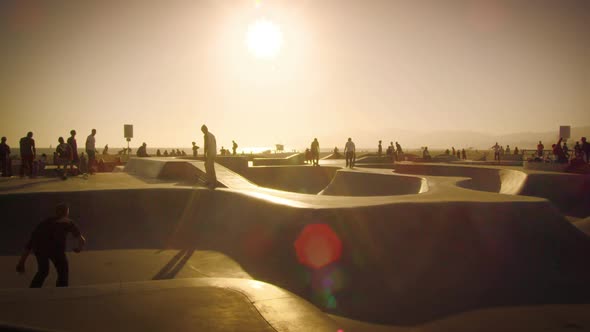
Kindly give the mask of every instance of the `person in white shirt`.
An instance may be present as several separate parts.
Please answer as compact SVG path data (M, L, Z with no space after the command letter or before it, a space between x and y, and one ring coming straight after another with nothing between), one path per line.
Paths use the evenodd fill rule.
M94 165L96 162L96 154L95 141L96 129L92 129L91 133L87 138L85 145L85 149L88 156L88 170L90 174L93 174L94 170Z
M202 125L201 130L204 135L204 148L205 166L207 177L207 185L214 188L217 182L214 164L216 156L216 141L215 137L208 129L206 125Z
M354 164L355 149L355 145L349 137L347 142L346 142L344 151L346 160L346 166L352 168L353 168Z

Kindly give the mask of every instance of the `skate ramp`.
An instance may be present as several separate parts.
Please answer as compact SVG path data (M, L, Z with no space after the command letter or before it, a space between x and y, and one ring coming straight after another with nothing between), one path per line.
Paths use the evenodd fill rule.
M525 173L515 170L479 167L465 166L424 164L402 163L397 163L395 167L396 173L451 177L464 177L470 179L457 184L461 187L475 190L508 194L518 194L520 191L526 177Z
M425 192L429 189L426 179L413 176L408 176L383 173L372 173L368 171L364 171L338 170L329 185L318 194L323 195L346 196L377 196L400 195L417 194Z
M280 190L308 194L317 194L328 185L340 167L321 166L323 167L297 166L265 166L263 167L250 167L243 175L252 182L260 186Z
M398 163L395 168L396 173L437 176L466 177L466 179L457 183L458 186L468 189L491 192L496 192L502 194L541 197L549 200L565 214L583 218L590 215L590 175L529 171L492 167L425 164Z
M151 179L157 179L167 181L177 181L181 183L188 184L204 183L207 179L205 166L203 161L197 161L186 159L150 158L132 158L126 166L125 171L130 174L141 177ZM215 162L215 167L217 178L217 187L223 187L237 189L252 189L257 186L250 182L242 176L232 171L228 168Z
M361 320L406 325L429 321L455 313L490 306L556 303L583 303L590 300L590 267L587 263L590 241L588 237L561 216L548 201L536 199L513 199L510 204L487 193L462 201L432 191L416 196L424 199L392 201L382 204L340 208L325 202L344 198L323 196L324 207L308 209L231 190L179 189L114 190L2 195L0 209L14 213L6 218L0 249L1 255L17 255L32 228L60 201L71 202L73 216L87 236L89 250L136 249L180 249L209 250L223 253L239 264L248 275L288 290L310 301L323 310ZM339 260L320 268L312 268L300 263L294 246L305 226L318 223L328 225L343 244ZM456 193L473 191L458 188ZM346 197L352 201L365 198Z

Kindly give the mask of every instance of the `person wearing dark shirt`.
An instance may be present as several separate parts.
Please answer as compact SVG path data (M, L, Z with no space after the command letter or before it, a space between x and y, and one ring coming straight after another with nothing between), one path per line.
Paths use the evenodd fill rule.
M27 168L30 176L33 176L33 162L36 156L35 142L34 141L32 132L28 132L26 137L21 138L20 142L21 166L20 171L20 175L22 178L25 174L25 168Z
M86 240L72 220L68 219L69 213L69 207L65 204L59 204L56 208L56 216L47 219L39 224L32 233L29 241L25 248L25 250L18 263L16 269L18 273L24 273L26 260L32 251L36 257L38 266L38 270L30 284L30 288L41 288L49 272L49 262L51 261L56 269L58 274L56 285L58 287L67 287L69 283L69 272L68 261L65 253L66 247L66 237L69 232L78 240L78 246L74 248L74 252L79 253L85 244Z
M6 144L7 138L2 136L0 146L0 173L1 171L3 177L7 177L11 175L10 162L10 147Z
M199 146L196 145L196 142L192 142L192 145L193 157L196 158L198 157L198 152Z
M378 157L381 157L382 155L382 140L379 140L378 145Z
M65 143L63 137L59 137L58 140L59 144L56 148L56 152L57 160L55 160L55 164L57 165L57 169L59 170L61 165L65 166L64 167L64 175L65 177L65 173L67 166L67 165L71 163L71 157L72 155L71 150L71 146Z
M544 153L543 150L544 152L544 146L540 140L537 146L537 154L539 158L542 158Z
M67 139L67 143L70 147L71 153L70 174L74 174L74 165L79 168L79 157L77 149L77 142L75 138L76 134L76 133L75 129L70 131L71 136Z
M581 140L582 144L581 145L581 149L583 153L585 162L588 163L590 163L590 143L588 143L586 137L582 137Z
M314 140L311 144L311 147L310 152L311 150L312 164L315 166L319 166L319 143L316 137Z
M404 159L404 155L403 150L401 146L398 142L395 142L396 150L396 160L401 161L405 160Z
M234 141L232 139L232 155L236 155L237 150L238 146L238 144Z
M563 138L560 138L558 142L556 144L552 145L552 149L553 153L556 157L557 158L557 162L562 163L567 163L568 161L567 157L561 145Z
M137 152L137 156L140 157L149 157L149 155L147 153L147 146L145 142L144 142L141 147L138 148Z

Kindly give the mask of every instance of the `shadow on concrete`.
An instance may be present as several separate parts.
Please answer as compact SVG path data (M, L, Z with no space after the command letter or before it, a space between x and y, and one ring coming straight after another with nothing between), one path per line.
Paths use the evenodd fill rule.
M185 265L189 261L193 254L195 250L193 249L183 249L178 252L151 280L160 280L171 279L175 278L178 273Z

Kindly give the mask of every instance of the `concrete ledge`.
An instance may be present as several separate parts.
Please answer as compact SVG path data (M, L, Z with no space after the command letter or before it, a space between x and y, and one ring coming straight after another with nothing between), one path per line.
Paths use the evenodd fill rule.
M425 193L428 189L427 180L416 176L409 176L396 174L370 173L360 171L344 170L339 170L326 188L318 194L322 195L349 196L375 196L398 195L403 195Z
M298 153L285 158L253 158L253 166L269 166L290 165L304 165L304 154Z
M556 163L536 162L532 162L524 161L522 166L526 169L532 170L552 172L565 172L569 165L568 163Z

